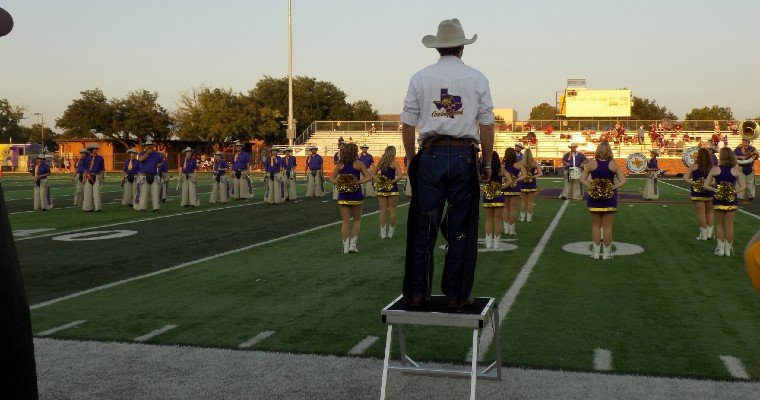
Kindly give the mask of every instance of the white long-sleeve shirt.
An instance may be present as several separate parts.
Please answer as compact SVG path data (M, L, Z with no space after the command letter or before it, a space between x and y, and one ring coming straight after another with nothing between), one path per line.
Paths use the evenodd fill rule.
M418 126L418 143L422 143L426 138L435 135L442 135L460 138L471 138L480 142L478 124L487 125L494 125L493 106L488 79L479 71L466 65L460 58L453 56L443 56L438 62L419 71L411 79L401 115L401 121L407 125Z

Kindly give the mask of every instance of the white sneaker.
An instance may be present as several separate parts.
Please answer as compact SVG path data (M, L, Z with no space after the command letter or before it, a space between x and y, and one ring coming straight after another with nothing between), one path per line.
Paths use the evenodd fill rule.
M713 239L714 237L714 226L707 226L707 230L706 239L709 240Z
M733 247L733 243L730 243L726 241L724 241L724 256L731 256L733 253L734 255Z
M509 233L509 224L507 222L503 221L502 224L502 231L506 234L508 235Z
M526 217L526 213L524 212L520 212L519 219L520 222L524 222Z
M528 212L526 220L527 222L531 222L532 220L532 215L533 214L529 213Z
M501 244L500 240L500 236L494 236L493 238L492 249L499 249Z
M346 239L342 240L343 249L342 253L345 254L349 253L350 242L349 239Z
M700 231L699 236L695 239L701 241L707 240L707 228L704 228L700 227L699 230Z
M594 259L599 259L600 257L600 250L601 244L592 243L592 251L591 258Z
M492 235L488 234L486 234L485 237L485 248L487 249L491 249L492 247L492 243L493 239Z
M510 234L514 236L518 235L517 234L516 231L516 224L511 224L510 227Z
M386 227L384 226L380 226L380 237L381 239L385 239L387 237L386 232Z
M714 254L718 256L723 256L725 251L725 249L724 242L721 240L717 240L717 244L715 249Z
M358 253L357 245L357 241L358 237L351 237L350 240L348 252L351 253Z
M603 250L602 259L609 260L607 259L612 259L611 248L612 250L612 244L609 245L609 246L602 244Z
M395 226L389 226L388 228L387 237L389 238L393 238L394 236L395 230Z

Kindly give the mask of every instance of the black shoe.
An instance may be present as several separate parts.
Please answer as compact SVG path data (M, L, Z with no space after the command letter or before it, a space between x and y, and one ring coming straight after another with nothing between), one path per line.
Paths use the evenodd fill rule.
M406 303L408 307L421 307L423 304L423 298L421 297L412 297L408 299L407 298Z

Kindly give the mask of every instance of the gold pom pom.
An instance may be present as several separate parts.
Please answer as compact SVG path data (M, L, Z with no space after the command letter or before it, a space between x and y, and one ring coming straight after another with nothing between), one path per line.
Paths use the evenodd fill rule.
M529 172L525 178L524 177L523 182L528 183L529 183L533 182L534 178L532 174Z
M387 192L393 190L393 184L392 180L387 177L383 175L378 175L374 180L373 184L374 188L378 191L383 191Z
M353 193L359 190L359 185L358 180L355 175L349 174L339 174L336 179L336 187L339 193Z
M692 190L696 193L703 193L706 191L703 187L704 182L704 178L699 178L701 179L694 180L694 185L692 185Z
M722 201L729 202L733 202L736 198L736 194L735 187L732 183L726 182L721 182L717 185L717 189L715 193L715 198Z
M506 177L503 177L502 179L502 186L508 188L514 188L516 187L518 182L517 179L517 175L511 174L510 175L512 182L510 185L507 185L506 182Z
M492 200L497 197L501 195L502 190L502 186L499 182L491 181L485 184L483 189L484 191L484 195L486 200Z
M611 180L607 179L593 179L591 184L588 190L589 197L598 200L611 199L614 193L612 187L613 185Z

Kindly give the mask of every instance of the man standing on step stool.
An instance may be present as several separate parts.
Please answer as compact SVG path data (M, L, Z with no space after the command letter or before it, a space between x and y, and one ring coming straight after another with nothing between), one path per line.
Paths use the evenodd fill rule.
M492 172L490 162L480 165L484 173L479 177L477 145L481 146L483 154L492 155L494 136L494 117L492 100L488 81L482 73L462 62L464 46L475 42L477 35L467 40L458 19L441 21L436 35L425 36L422 41L426 48L435 48L441 56L437 63L420 70L411 79L401 115L403 141L406 155L411 161L408 169L414 195L411 201L408 219L404 284L403 291L408 307L418 307L431 298L435 243L444 214L444 206L448 203L445 227L442 232L448 243L441 287L450 308L460 308L470 299L477 257L479 198L479 178L488 181ZM419 152L415 154L415 127L419 127Z

